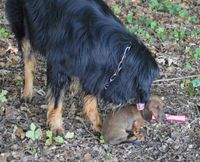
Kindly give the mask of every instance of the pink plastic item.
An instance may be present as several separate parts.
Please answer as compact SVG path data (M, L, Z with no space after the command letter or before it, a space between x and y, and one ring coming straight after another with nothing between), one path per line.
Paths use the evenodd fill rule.
M135 104L137 105L137 109L140 111L142 111L144 109L145 105L144 103L137 103L139 104Z
M186 116L182 115L175 115L165 114L166 118L166 120L171 121L181 122L185 122L186 120ZM153 115L152 120L156 120L154 116Z

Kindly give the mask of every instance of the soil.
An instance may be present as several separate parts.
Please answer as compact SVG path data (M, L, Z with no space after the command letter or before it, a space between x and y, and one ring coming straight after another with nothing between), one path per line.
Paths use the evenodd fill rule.
M60 145L54 142L51 146L45 146L45 132L48 128L46 121L47 106L45 101L46 83L46 78L45 71L46 65L44 59L38 56L38 61L37 71L34 83L34 97L31 103L21 103L20 99L23 87L23 65L21 55L17 53L16 42L13 35L4 38L0 37L0 90L8 90L7 99L8 101L0 105L0 161L22 161L20 162L35 161L53 162L62 161L70 161L74 162L79 161L145 161L200 161L200 107L196 104L200 102L200 88L195 88L196 94L192 95L188 93L187 86L180 86L185 81L184 77L200 74L200 61L185 53L185 47L190 47L191 50L200 45L200 35L179 40L176 39L163 41L158 38L155 33L151 33L155 43L151 43L143 36L140 37L152 52L159 64L161 71L160 75L158 79L163 81L153 83L152 93L161 97L164 103L164 109L167 114L184 115L188 118L185 123L171 122L158 123L156 122L146 123L143 132L145 135L145 141L138 144L123 144L115 146L111 146L106 144L100 144L98 137L82 114L82 101L83 93L80 89L76 90L72 87L70 91L67 92L65 100L65 109L63 115L63 121L66 132L71 131L76 135L70 140L65 140L64 144ZM174 0L184 8L188 10L189 14L197 17L197 22L193 24L191 23L184 24L185 19L177 19L177 16L171 16L167 13L149 9L148 7L150 0L143 1L133 0L128 5L124 5L124 0L107 0L108 4L113 7L117 4L121 6L121 11L118 16L122 21L126 23L126 16L132 14L135 21L141 17L154 18L158 24L170 29L174 29L183 28L192 30L200 27L200 2L195 0ZM29 129L31 122L42 129L44 135L41 140L34 142L24 135ZM5 28L10 31L8 23L5 17L4 9L5 1L0 0L0 28ZM101 113L104 118L105 114L105 105L99 104L102 109ZM185 69L184 65L189 62L193 67L189 70ZM178 79L166 80L170 78L181 78L183 79Z

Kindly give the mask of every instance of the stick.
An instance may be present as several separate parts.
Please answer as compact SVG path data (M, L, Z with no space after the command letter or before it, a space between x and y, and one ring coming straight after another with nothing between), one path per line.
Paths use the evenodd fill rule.
M200 74L195 75L187 76L175 78L166 79L156 80L152 83L165 82L178 80L183 80L191 78L195 78L200 77Z

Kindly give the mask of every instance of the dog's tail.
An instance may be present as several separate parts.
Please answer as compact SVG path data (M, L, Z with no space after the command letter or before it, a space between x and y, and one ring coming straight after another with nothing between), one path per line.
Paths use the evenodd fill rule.
M11 28L19 44L19 49L21 46L21 42L25 35L24 18L24 0L7 0L6 3L6 12L7 18L11 26Z

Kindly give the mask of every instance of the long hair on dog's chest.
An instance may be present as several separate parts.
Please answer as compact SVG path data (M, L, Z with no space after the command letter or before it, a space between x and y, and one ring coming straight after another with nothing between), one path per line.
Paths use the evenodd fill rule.
M34 50L38 51L46 57L48 63L56 65L54 68L56 67L66 75L69 76L75 76L79 78L83 88L87 93L99 96L105 100L111 102L118 104L121 103L126 103L130 101L134 103L144 102L148 102L152 82L157 77L159 70L155 60L151 55L149 51L141 41L135 36L128 32L124 25L122 23L102 0L47 0L43 1L37 0L27 0L24 4L25 27L31 44ZM126 57L123 61L120 71L113 82L105 89L106 84L108 83L110 78L115 72L123 55L125 50L129 45L131 49L126 52Z

